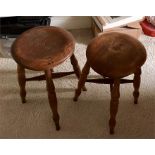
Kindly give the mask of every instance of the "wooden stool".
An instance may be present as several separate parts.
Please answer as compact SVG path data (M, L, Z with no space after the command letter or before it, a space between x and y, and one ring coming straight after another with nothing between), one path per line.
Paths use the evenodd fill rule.
M17 70L18 74L18 80L20 88L20 93L22 101L24 104L26 101L26 92L25 87L26 81L39 80L46 80L48 95L49 103L53 113L53 119L55 123L56 129L57 130L61 129L60 128L59 123L59 115L57 109L57 101L54 84L52 79L57 78L75 73L78 78L79 78L81 73L76 58L73 53L75 45L75 42L73 36L68 32L60 28L47 26L40 26L42 27L37 27L24 32L16 39L12 46L12 55L15 60L18 64ZM74 71L70 72L53 73L53 68L58 65L65 61L65 60L70 57L71 61L71 63L73 66ZM25 76L25 68L38 71L43 71L46 73L45 74L37 77L27 78Z
M134 98L134 103L137 105L138 101L140 82L141 67L144 63L146 59L146 51L144 47L139 41L132 37L128 35L120 33L114 32L110 33L107 33L93 39L88 46L86 51L87 61L82 71L82 73L79 81L77 90L75 92L74 102L75 100L76 102L81 92L81 88L84 86L85 82L90 82L99 83L110 84L111 95L110 110L110 118L109 122L110 130L110 134L114 134L114 129L116 122L115 118L118 110L118 108L120 93L119 91L120 83L132 83L133 81L134 90L133 94ZM95 71L104 77L103 79L87 79L87 76L89 72L90 68L90 67ZM134 73L134 78L133 80L121 79L122 78L129 75Z

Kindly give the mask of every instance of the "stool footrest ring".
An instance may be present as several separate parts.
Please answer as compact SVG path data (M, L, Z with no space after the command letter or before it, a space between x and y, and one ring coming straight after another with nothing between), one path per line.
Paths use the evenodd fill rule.
M74 71L70 71L72 72L64 72L52 73L52 79L56 78L60 78L68 75L74 74ZM34 81L36 80L39 81L47 79L45 78L45 74L41 75L29 78L26 78L26 81Z
M110 78L101 78L99 79L87 79L86 82L94 83L103 84L113 84L114 82L114 80ZM124 84L127 83L133 83L133 80L127 79L120 79L120 83Z

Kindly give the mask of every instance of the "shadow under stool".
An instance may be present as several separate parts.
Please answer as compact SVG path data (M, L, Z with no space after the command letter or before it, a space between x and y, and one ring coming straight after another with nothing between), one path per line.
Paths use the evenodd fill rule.
M75 42L73 37L70 33L65 30L61 28L50 26L39 26L41 27L36 27L28 30L21 34L15 41L12 46L11 52L14 59L17 63L18 82L20 87L20 93L22 102L25 103L26 101L26 88L25 90L26 81L41 80L46 80L46 84L48 93L48 97L50 106L53 113L53 119L55 123L56 129L57 130L61 129L60 128L59 121L59 116L57 108L57 99L56 95L55 88L53 81L54 78L58 78L75 73L78 79L80 76L81 72L79 67L78 62L74 54L73 53L75 46ZM64 62L67 58L70 58L72 66L74 71L68 72L64 72L54 73L53 68ZM28 69L38 71L43 71L46 73L44 74L36 77L26 78L25 73L25 68ZM82 90L86 90L85 86Z
M74 101L77 101L79 96L81 93L81 88L84 86L85 82L89 82L105 84L110 84L111 99L110 104L110 121L109 119L110 134L114 134L114 128L116 124L116 116L118 109L119 100L120 94L119 87L120 89L120 83L133 83L134 89L133 93L134 99L134 103L137 104L138 102L140 82L141 68L141 67L144 63L146 59L146 52L145 48L140 41L128 35L122 33L112 32L111 33L107 33L99 36L93 39L89 44L87 48L86 53L87 60L82 72L80 79L78 83L78 87L75 92ZM90 67L96 72L101 75L104 77L100 79L87 79L87 77L89 73ZM134 78L133 80L123 79L125 77L129 75L134 73Z

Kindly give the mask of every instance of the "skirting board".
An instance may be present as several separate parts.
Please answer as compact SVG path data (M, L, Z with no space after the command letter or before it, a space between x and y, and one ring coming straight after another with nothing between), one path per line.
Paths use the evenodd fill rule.
M53 26L57 26L67 29L75 29L86 28L90 28L91 26L91 17L89 16L54 16L52 17L51 18L51 24L49 25Z

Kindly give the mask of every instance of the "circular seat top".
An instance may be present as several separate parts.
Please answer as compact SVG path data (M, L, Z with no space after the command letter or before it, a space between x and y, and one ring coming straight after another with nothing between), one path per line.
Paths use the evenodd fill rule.
M145 48L140 41L126 34L114 32L110 32L112 33L106 33L99 36L93 39L88 45L86 53L87 59L91 67L98 73L104 76L110 77L113 78L119 78L127 76L133 73L143 65L146 59L146 52Z
M15 41L12 46L11 52L13 57L18 64L21 65L26 68L34 70L43 70L50 69L66 60L67 58L71 56L74 50L75 44L75 42L73 36L67 31L61 28L50 26L40 26L28 30L21 34Z

